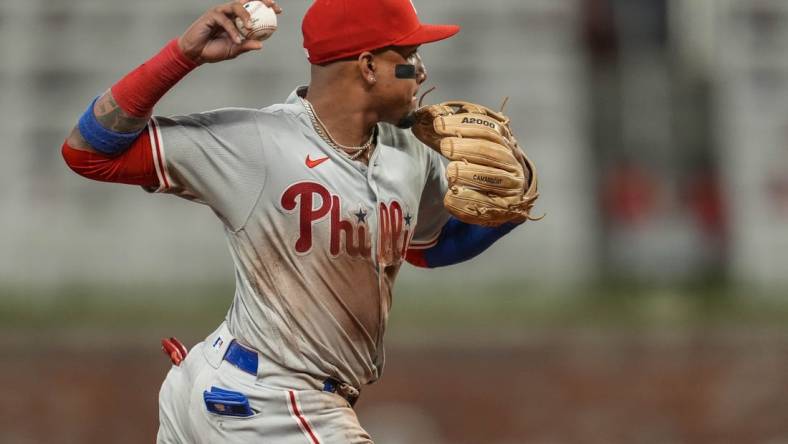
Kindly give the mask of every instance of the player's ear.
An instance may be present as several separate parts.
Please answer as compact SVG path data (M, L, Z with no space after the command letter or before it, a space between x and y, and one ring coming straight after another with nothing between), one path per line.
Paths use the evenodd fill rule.
M374 59L374 55L370 52L362 52L358 57L357 64L358 62L359 71L363 80L370 86L375 84L376 80L376 65Z

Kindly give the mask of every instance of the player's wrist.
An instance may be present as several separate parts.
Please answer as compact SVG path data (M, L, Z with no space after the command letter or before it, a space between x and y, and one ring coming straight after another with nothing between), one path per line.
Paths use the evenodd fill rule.
M181 43L181 37L171 40L162 50L168 52L172 62L176 64L187 73L200 65L199 61L188 54Z
M181 57L188 63L198 66L204 63L201 57L202 52L200 48L190 44L183 34L176 39L176 51L180 57Z

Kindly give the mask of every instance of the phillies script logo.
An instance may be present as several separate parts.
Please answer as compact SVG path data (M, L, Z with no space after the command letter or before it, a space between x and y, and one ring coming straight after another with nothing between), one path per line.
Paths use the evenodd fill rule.
M408 214L403 214L403 210L399 202L395 201L391 201L387 206L384 202L379 204L379 237L380 241L378 251L378 263L384 265L389 265L399 263L405 255L412 235L411 228L412 215Z
M346 220L342 218L341 200L339 196L333 195L323 185L313 182L300 182L288 187L282 195L281 200L282 208L290 212L297 212L299 217L299 234L294 246L296 251L301 254L309 252L313 245L313 228L316 223L328 217L330 221L330 232L329 251L332 256L338 256L343 250L350 256L371 257L371 236L367 222L368 212L363 208L352 214L352 220ZM412 215L403 213L402 206L396 201L392 201L388 204L381 203L378 210L379 236L378 256L379 262L386 265L398 262L404 255L410 240L411 232L410 228Z

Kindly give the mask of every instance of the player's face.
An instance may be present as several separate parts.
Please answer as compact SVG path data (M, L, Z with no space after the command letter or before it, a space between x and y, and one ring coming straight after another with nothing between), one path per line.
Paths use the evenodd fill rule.
M417 107L419 87L427 78L426 69L418 52L418 46L406 46L404 47L390 47L380 52L376 58L379 64L377 71L378 75L379 98L381 102L382 109L381 113L384 121L402 126L409 126L402 124ZM399 78L395 75L396 65L413 65L415 69L415 78Z

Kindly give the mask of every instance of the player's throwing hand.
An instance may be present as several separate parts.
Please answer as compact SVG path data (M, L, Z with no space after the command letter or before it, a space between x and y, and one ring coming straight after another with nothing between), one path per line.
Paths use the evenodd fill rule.
M234 58L243 53L261 49L263 44L259 41L250 39L244 40L234 23L235 18L239 18L247 29L251 29L250 15L243 5L248 1L242 0L235 0L210 9L194 22L178 39L178 44L185 55L197 63L214 63ZM274 0L261 0L268 6L274 9L275 13L279 14L283 11Z

